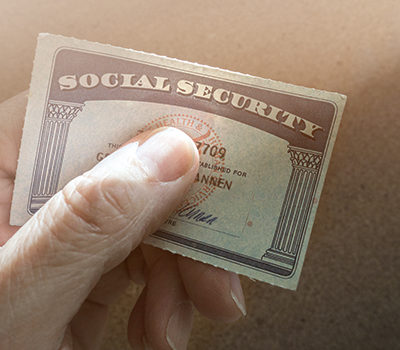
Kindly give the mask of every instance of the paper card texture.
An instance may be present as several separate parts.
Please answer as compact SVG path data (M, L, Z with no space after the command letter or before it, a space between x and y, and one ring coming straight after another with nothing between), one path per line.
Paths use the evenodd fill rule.
M339 94L301 87L210 67L107 45L42 33L38 40L12 205L10 223L21 226L70 180L90 168L138 133L163 126L172 126L182 129L194 139L200 154L200 167L193 186L184 201L157 232L146 239L146 243L256 279L291 289L297 286L319 198L346 98Z

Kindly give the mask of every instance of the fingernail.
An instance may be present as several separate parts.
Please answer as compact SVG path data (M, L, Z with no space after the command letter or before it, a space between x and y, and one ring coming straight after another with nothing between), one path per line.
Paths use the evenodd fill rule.
M147 340L145 336L142 337L142 342L145 350L152 350L152 349Z
M247 315L244 296L239 277L235 274L231 272L230 273L231 292L231 296L233 300L242 314L245 316Z
M137 151L137 155L149 172L149 175L153 176L158 180L162 182L174 181L187 173L193 167L196 157L197 150L193 142L187 134L175 128L162 128L160 131L153 134L140 145Z
M184 302L178 305L177 310L173 313L168 322L167 327L167 331L166 338L168 343L172 350L182 350L186 349L189 339L192 326L192 314L193 316L192 304L189 302Z

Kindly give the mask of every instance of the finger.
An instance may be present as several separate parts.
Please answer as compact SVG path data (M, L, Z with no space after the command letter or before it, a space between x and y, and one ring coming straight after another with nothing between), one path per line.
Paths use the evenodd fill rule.
M129 278L135 283L140 285L144 285L146 280L145 276L146 272L146 263L140 246L131 252L125 261L125 263L128 273Z
M192 305L181 281L176 261L176 256L168 252L146 245L142 245L142 249L147 265L147 272L146 276L147 280L145 303L142 294L140 301L146 304L140 306L136 305L132 312L128 326L128 337L134 349L148 348L157 349L185 349L189 338L192 324Z
M179 274L175 255L167 252L162 252L150 270L147 282L147 287L145 309L145 338L151 349L168 350L182 350L186 348L190 335L193 319L193 309L192 304L185 290Z
M145 334L145 329L144 325L145 319L145 313L146 295L147 289L145 288L141 293L130 315L128 322L128 329L127 327L128 339L130 344L134 350L145 349L149 348L148 342L146 341Z
M0 122L1 126L0 131L0 247L5 244L10 237L17 231L17 227L9 225L9 215L15 174L16 170L18 153L21 137L23 121L27 97L27 92L23 92L11 98L0 104Z
M102 275L100 279L90 293L87 300L98 304L107 306L113 303L126 289L132 281L138 284L145 284L144 272L145 266L145 262L140 247L134 249L124 261L111 270Z
M192 140L182 132L173 128L165 128L155 132L140 136L105 159L91 170L70 182L63 190L58 193L3 246L0 258L0 315L13 315L0 328L1 334L8 334L17 329L22 333L12 339L7 337L11 344L15 338L24 346L26 341L33 347L40 348L43 341L56 347L60 340L59 336L102 275L123 261L140 242L145 235L155 230L181 201L182 197L193 181L198 165L198 152ZM20 322L29 324L29 327L20 327Z
M126 289L131 282L130 276L127 267L124 262L114 268L103 275L91 291L87 299L98 304L105 305L107 306L116 301L116 300Z
M1 125L0 132L0 169L11 178L15 175L19 150L21 140L23 123L27 101L27 91L25 91L5 101L0 104L0 121Z
M188 294L199 312L212 319L228 322L234 321L246 315L245 301L239 278L236 274L184 257L178 255L177 260L180 273L183 283Z
M73 340L74 347L70 349L90 349L95 350L100 348L103 334L105 330L108 313L108 306L100 304L87 300L82 305L78 312L71 321L70 326L71 335Z

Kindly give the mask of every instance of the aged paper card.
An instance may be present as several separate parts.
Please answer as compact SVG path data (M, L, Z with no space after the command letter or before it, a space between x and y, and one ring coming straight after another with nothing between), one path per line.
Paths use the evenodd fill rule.
M146 243L266 282L292 289L297 286L320 194L346 99L343 95L297 86L107 45L42 33L38 40L11 212L10 224L21 225L39 210L41 206L71 179L92 167L130 138L143 131L164 126L172 126L182 129L194 139L200 153L200 168L192 189L184 201L157 233L147 238Z

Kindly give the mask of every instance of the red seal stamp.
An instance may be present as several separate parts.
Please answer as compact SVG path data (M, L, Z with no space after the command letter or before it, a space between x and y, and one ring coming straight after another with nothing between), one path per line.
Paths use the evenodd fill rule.
M198 174L196 176L195 182L180 208L185 208L195 206L202 203L218 188L223 188L225 184L222 179L223 173L226 172L225 161L226 150L223 146L219 136L209 122L199 117L186 114L179 113L177 114L168 114L157 118L146 124L140 131L145 131L167 126L179 128L191 137L196 144L200 155L200 165Z

